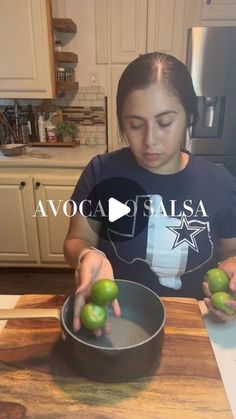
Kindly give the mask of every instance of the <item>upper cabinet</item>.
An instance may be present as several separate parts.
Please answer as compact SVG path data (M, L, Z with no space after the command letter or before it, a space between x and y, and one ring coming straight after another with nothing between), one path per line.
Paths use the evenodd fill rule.
M50 98L55 97L55 68L53 50L52 19L51 12L51 4L50 0L38 0L34 1L26 0L0 0L0 52L1 56L0 77L0 98Z
M183 58L183 40L185 28L185 9L187 0L118 0L114 1L106 0L96 0L96 29L97 27L96 39L97 63L100 64L108 63L113 64L120 64L130 62L140 54L147 52L156 50L172 54L179 58Z
M202 0L201 16L201 20L231 20L236 19L236 0Z
M186 0L158 0L160 1L152 0L148 0L148 17L147 44L147 52L158 51L164 52L175 56L180 59L184 59L184 45L183 41L185 32L185 14Z
M126 63L131 61L141 53L145 53L146 49L147 18L147 0L117 0L112 2L111 3L111 63Z

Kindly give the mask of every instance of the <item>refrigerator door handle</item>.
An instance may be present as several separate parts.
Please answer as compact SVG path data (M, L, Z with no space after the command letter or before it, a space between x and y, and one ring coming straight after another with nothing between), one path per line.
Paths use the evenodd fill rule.
M210 128L212 128L214 124L214 119L216 107L217 102L218 98L217 96L206 96L204 99L204 126Z

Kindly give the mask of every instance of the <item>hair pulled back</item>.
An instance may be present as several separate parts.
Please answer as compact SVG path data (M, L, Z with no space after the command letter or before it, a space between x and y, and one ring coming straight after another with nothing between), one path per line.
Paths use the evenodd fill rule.
M197 114L197 97L195 93L191 76L186 66L179 60L173 56L164 53L156 52L141 55L129 64L121 75L118 85L116 100L118 124L121 132L123 132L122 119L122 112L124 103L127 96L135 90L144 89L152 84L159 83L163 85L169 90L173 92L179 99L187 115L187 125L191 126L195 119Z

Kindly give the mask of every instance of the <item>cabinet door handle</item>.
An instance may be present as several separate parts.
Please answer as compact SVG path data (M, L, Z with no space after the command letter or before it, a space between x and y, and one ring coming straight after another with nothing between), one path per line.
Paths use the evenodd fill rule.
M35 182L35 187L37 190L40 186L40 182L36 181L38 182Z
M20 184L20 189L23 189L25 187L26 183L25 181L21 181Z

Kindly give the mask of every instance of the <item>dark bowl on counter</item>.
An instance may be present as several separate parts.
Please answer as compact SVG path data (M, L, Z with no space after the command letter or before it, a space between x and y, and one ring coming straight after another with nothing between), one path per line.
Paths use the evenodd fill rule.
M97 338L89 331L82 327L79 332L75 333L72 329L74 297L70 296L66 301L63 307L61 315L62 327L66 335L67 345L69 352L72 356L73 367L80 373L85 376L96 381L113 382L122 382L139 377L152 375L160 363L164 337L164 327L166 315L164 305L158 296L152 291L146 287L131 281L121 280L116 280L119 290L119 295L118 299L121 307L121 317L115 317L111 311L109 311L109 319L112 329L111 333Z
M24 144L4 144L0 146L0 150L3 155L6 156L15 156L20 155L25 153L26 149L26 145Z

